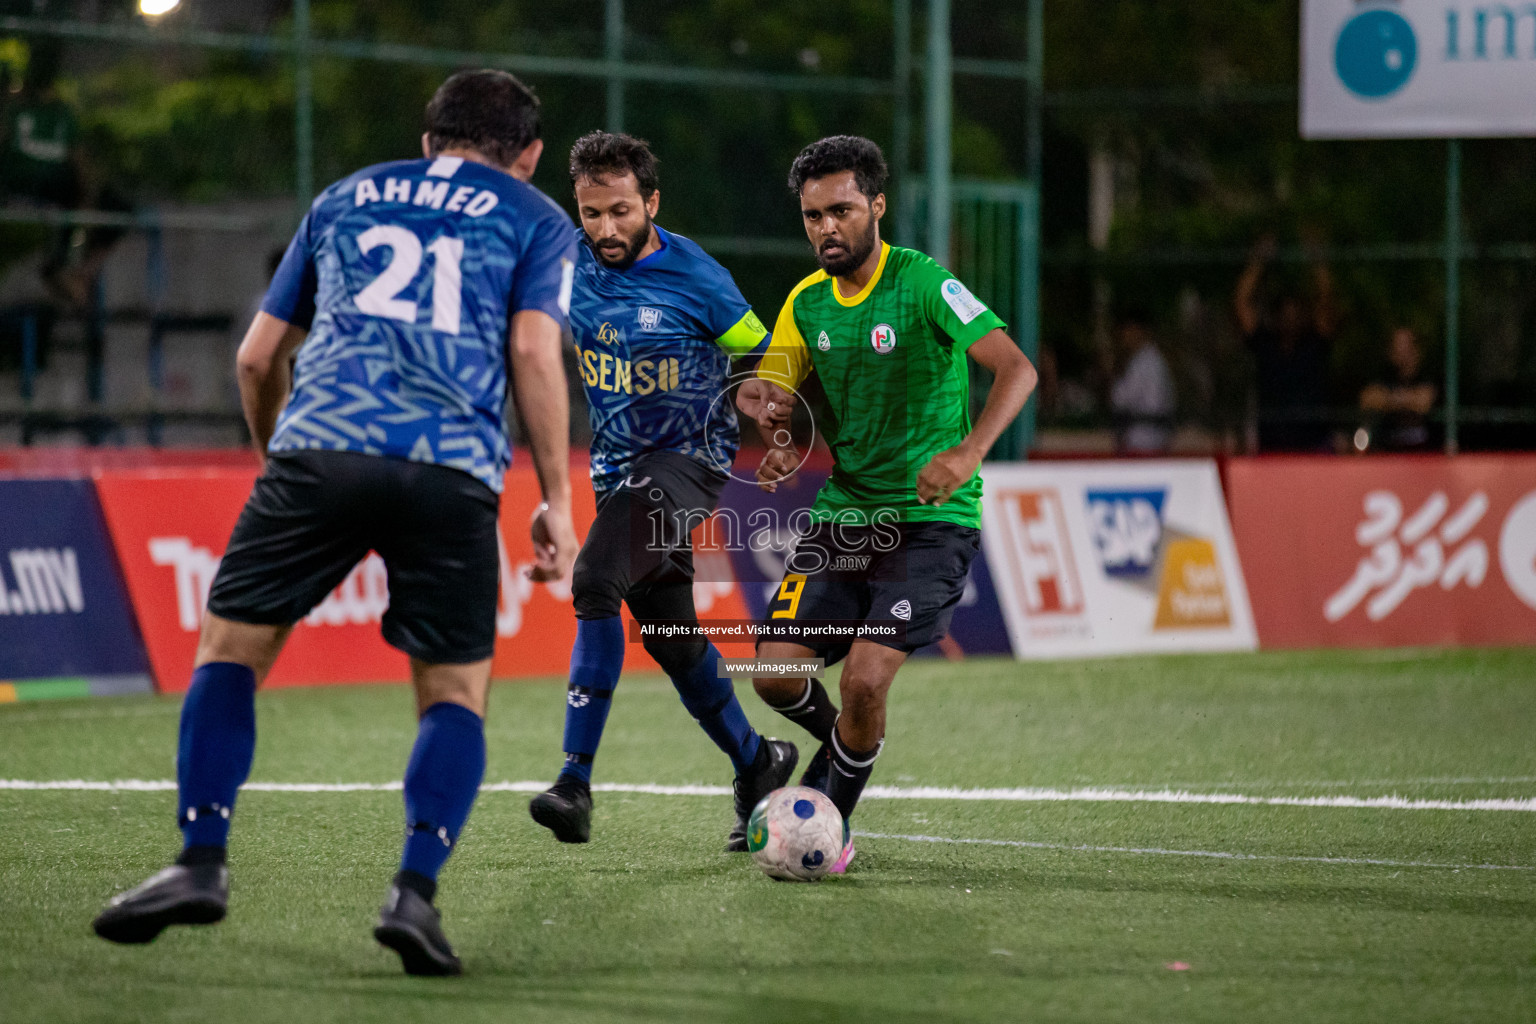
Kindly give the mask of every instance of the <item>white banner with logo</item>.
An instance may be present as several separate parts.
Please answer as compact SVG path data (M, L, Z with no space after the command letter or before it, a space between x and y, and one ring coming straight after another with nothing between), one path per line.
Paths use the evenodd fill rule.
M1304 0L1302 15L1301 136L1308 138L1396 138L1517 136L1536 135L1536 4L1474 0Z
M1214 462L1207 459L1078 463L994 464L984 466L983 544L1017 658L1056 658L1152 652L1251 650L1257 646L1253 617Z

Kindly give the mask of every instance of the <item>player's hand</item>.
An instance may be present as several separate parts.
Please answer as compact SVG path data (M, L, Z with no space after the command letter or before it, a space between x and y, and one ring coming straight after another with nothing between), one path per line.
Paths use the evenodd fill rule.
M779 481L788 477L798 468L801 460L799 454L793 449L774 448L767 452L756 472L756 478L762 490L770 493L776 491Z
M797 402L796 396L765 379L754 377L744 382L737 391L737 406L742 412L756 421L761 429L771 435L787 426L794 406Z
M579 550L569 507L554 507L546 503L536 510L530 527L536 564L526 572L529 578L537 582L550 582L565 578L569 573Z
M975 473L980 463L980 457L970 453L961 445L935 454L917 475L916 484L919 502L937 507L944 504L954 492L965 485Z

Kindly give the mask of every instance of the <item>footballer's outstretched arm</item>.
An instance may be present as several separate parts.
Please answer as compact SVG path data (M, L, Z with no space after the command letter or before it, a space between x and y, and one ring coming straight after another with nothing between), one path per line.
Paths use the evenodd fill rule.
M538 582L563 578L570 570L578 550L571 514L571 487L569 477L569 410L567 386L561 351L561 327L555 319L541 310L525 309L514 314L511 327L510 352L516 405L527 430L531 455L545 502L532 523L536 563L529 576Z
M242 408L261 466L265 468L267 446L274 432L278 418L291 390L291 360L307 335L309 329L294 325L263 311L257 313L237 352L237 372Z
M994 329L968 347L968 355L994 374L994 382L980 415L963 441L955 447L939 453L919 472L916 482L919 499L926 504L941 505L972 477L987 452L1021 411L1038 380L1038 374L1030 361L1002 329Z

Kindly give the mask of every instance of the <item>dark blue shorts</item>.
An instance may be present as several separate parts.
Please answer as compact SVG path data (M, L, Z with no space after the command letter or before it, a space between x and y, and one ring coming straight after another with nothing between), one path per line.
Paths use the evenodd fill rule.
M412 657L433 664L462 664L490 658L494 646L499 567L497 532L498 495L469 474L447 467L350 452L298 451L272 455L239 517L209 595L209 612L231 621L268 625L294 624L325 598L370 551L377 551L386 565L390 599L381 625L385 640Z
M849 526L823 522L802 537L787 562L787 573L767 608L766 625L792 620L799 625L819 623L865 624L857 636L908 653L944 638L965 588L971 564L980 547L980 530L945 522L896 523L879 526ZM813 650L830 665L846 656L855 638L791 640Z

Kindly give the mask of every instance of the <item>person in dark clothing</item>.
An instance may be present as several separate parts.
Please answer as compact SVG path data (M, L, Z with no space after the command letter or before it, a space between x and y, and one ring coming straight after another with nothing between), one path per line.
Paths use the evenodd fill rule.
M1258 407L1258 449L1263 452L1331 451L1332 430L1323 415L1328 403L1328 382L1332 345L1336 330L1331 274L1320 260L1313 265L1315 296L1311 304L1295 294L1283 294L1266 316L1260 298L1261 284L1278 247L1273 236L1264 236L1255 247L1235 289L1234 310L1241 333L1254 358Z
M21 89L0 118L0 200L19 200L72 211L95 210L112 213L130 213L132 205L109 184L92 187L80 143L80 125L76 112L55 88L62 54L58 45L36 46L31 51ZM58 230L41 272L55 299L69 306L85 306L91 288L113 246L125 233L121 226L96 226L85 228L66 226Z
M1388 355L1388 364L1376 380L1366 386L1360 394L1359 405L1362 412L1375 421L1369 446L1385 451L1426 451L1435 448L1429 414L1438 399L1438 386L1425 376L1422 354L1417 335L1411 328L1400 326L1392 332Z

